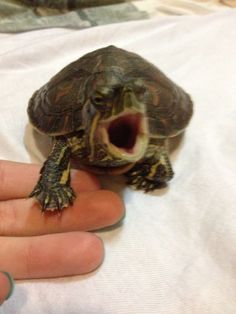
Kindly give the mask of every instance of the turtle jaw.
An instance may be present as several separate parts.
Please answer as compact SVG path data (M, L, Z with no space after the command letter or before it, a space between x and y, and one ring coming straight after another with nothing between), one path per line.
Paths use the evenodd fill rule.
M119 159L125 160L128 162L135 162L143 157L148 145L149 138L146 118L144 114L140 112L134 112L126 110L126 111L109 120L105 121L101 124L101 132L102 140L110 154Z

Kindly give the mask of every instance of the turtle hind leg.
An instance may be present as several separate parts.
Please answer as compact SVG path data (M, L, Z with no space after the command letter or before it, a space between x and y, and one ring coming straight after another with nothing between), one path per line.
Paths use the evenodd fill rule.
M64 208L72 204L75 197L75 195L70 185L70 160L71 150L65 138L60 138L56 139L56 140L51 153L48 158L45 162L40 172L40 176L39 180L34 189L31 193L29 197L35 197L39 202L41 206L43 212L50 210L56 210L60 211Z
M138 189L144 190L146 192L152 191L165 186L168 181L171 180L174 174L171 165L165 145L150 145L147 153L142 162L135 164L133 168L132 168L125 174L127 178L127 183L134 186Z

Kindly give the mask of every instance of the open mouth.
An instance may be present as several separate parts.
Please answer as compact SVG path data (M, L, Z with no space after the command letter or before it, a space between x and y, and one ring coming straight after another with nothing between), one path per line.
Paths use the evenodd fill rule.
M108 127L108 134L110 143L118 148L122 149L129 153L129 152L132 153L136 143L137 138L141 130L142 122L142 118L141 114L128 114L123 116L119 117L111 122Z
M101 126L101 129L103 141L107 146L110 153L118 158L124 159L128 161L134 161L142 157L146 149L148 141L146 119L144 115L139 112L133 113L127 112L108 121L104 121Z

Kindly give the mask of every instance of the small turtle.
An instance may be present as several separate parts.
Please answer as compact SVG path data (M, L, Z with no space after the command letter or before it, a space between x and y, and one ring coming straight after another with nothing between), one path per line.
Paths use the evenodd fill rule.
M52 151L42 167L39 180L30 197L36 197L40 203L43 211L48 210L59 210L73 203L75 195L70 185L70 158L76 158L86 169L101 173L126 173L128 184L132 185L147 192L154 190L174 177L166 146L167 139L175 136L184 130L192 115L192 102L188 94L164 75L161 71L138 55L113 46L109 46L89 53L64 68L46 84L34 93L29 102L28 113L30 121L37 130L53 137L54 141Z

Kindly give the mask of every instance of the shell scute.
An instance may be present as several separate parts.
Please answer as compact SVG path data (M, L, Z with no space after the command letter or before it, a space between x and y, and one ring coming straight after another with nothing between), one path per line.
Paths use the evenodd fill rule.
M84 105L98 85L102 86L123 85L132 80L141 79L148 90L146 98L146 112L149 124L149 130L151 135L159 137L163 137L174 136L186 127L192 114L192 103L189 95L185 92L156 67L138 55L113 46L109 46L89 53L68 65L52 78L49 82L34 93L30 100L28 108L28 113L31 121L34 126L41 131L50 135L66 134L72 132L81 128L83 124L82 117L82 109Z

